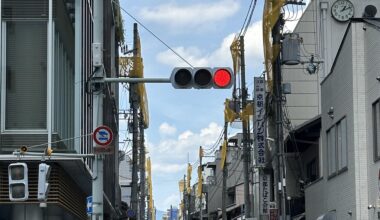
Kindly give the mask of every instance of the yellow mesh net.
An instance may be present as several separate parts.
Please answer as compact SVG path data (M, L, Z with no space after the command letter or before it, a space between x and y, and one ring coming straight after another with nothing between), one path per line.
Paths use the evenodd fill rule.
M263 42L264 50L265 66L268 78L268 86L269 92L273 93L273 73L272 69L274 60L278 55L280 51L280 45L276 44L273 44L272 37L272 30L280 16L281 8L285 3L285 0L265 0L263 18Z
M203 183L202 170L201 166L198 166L198 182L197 193L197 197L200 197L202 193L202 185Z
M220 163L221 169L223 169L226 161L227 153L227 142L228 141L224 140L221 151L221 159Z
M192 165L190 164L188 164L187 173L187 182L186 180L187 184L187 188L186 186L187 190L187 193L190 194L191 192L191 179L192 169Z

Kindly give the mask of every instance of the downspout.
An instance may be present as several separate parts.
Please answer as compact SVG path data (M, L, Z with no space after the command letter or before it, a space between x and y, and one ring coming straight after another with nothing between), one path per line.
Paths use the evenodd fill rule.
M48 25L47 49L47 122L48 144L48 152L51 151L52 133L52 108L53 102L52 97L53 71L53 58L52 60L53 54L53 5L53 1L49 0Z

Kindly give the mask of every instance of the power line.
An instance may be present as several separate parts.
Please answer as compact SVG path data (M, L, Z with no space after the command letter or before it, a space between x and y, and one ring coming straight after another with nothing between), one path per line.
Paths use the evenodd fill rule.
M251 2L244 21L242 27L238 36L245 36L246 33L249 26L250 25L254 10L255 10L257 2L257 0L252 0Z
M134 20L147 31L159 41L163 44L177 56L187 64L191 67L194 68L194 66L177 52L173 49L166 43L155 34L141 22L126 10L120 6L120 4L114 0L111 1L114 3L123 11L130 17Z

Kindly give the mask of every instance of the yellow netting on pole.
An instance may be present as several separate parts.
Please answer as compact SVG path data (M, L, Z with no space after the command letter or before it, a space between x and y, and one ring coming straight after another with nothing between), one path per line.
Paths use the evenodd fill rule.
M180 180L179 183L179 189L180 193L183 193L184 192L185 182L184 180Z
M231 100L227 99L226 99L224 104L225 104L224 114L225 120L225 121L230 123L234 121L238 116L237 113L230 108L230 104Z
M197 193L197 197L200 197L202 193L203 175L202 177L202 167L200 166L198 166L198 180Z
M220 163L221 169L223 169L226 161L227 153L227 142L228 141L224 140L221 151L221 159Z
M188 164L187 173L187 179L186 184L187 182L187 188L186 186L187 190L187 193L190 194L191 192L191 179L192 169L192 165L190 164Z
M148 156L146 164L146 168L148 176L148 183L149 197L148 206L150 211L151 209L151 213L153 213L153 208L154 210L153 203L153 198L152 181L151 166L151 162L149 157Z
M280 16L281 8L285 3L285 0L265 0L263 18L263 42L264 50L265 66L268 78L268 88L270 93L274 92L273 91L273 73L272 68L274 60L278 55L280 51L280 44L273 44L272 37L272 30Z
M144 73L143 69L144 69L143 63L143 59L141 57L141 46L140 39L138 36L138 39L136 43L136 47L137 53L136 51L136 56L132 58L133 62L132 67L129 73L129 77L134 78L144 78ZM143 116L143 119L144 127L147 128L149 127L149 115L148 102L147 95L144 83L139 83L137 86L137 92L139 99L140 108Z
M250 120L250 116L254 114L254 107L252 103L250 103L246 105L245 110L244 108L240 114L240 116L241 120L245 122L246 124Z
M239 41L238 37L235 36L234 40L233 41L230 46L230 48L233 64L233 69L235 74L238 74L240 72L241 56L241 55L239 47Z

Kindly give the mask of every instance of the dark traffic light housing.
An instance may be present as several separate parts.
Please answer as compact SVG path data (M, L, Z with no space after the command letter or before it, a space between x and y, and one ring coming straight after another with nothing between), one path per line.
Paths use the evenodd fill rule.
M207 67L199 67L195 68L183 67L177 67L173 69L170 79L173 87L177 89L188 89L192 88L199 89L207 89L211 88L220 89L226 89L231 88L234 82L233 72L230 68L224 67L217 67L213 68Z

